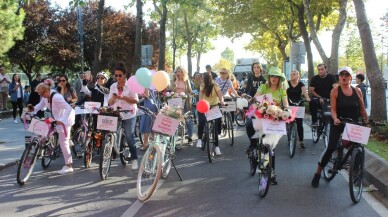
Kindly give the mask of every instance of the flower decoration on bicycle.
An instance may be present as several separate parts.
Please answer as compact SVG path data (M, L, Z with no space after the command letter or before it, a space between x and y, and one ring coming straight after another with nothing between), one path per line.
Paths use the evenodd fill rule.
M267 119L275 121L283 121L290 122L294 120L296 115L296 110L298 110L294 108L290 109L286 108L282 108L279 106L274 102L264 100L261 102L256 102L251 105L247 113L247 116L250 117L254 116L257 119Z
M177 107L165 105L160 111L160 114L162 114L169 117L176 119L177 119L182 122L186 121L184 116L182 107L178 106Z
M166 92L164 96L164 101L171 107L183 107L184 103L188 96L183 92L179 93L173 92Z
M164 98L167 102L168 99L176 98L180 98L185 99L188 97L184 92L179 93L175 92L171 91L173 92L166 92Z

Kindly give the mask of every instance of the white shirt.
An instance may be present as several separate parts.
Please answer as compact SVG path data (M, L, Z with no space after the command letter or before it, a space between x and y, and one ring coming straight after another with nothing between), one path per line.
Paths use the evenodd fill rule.
M0 73L0 87L6 87L8 88L10 82L11 84L11 79L9 78L8 74L4 74L4 75ZM5 82L4 80L3 82L3 78L6 78Z
M123 100L117 99L111 107L115 109L117 109L117 107L120 107L122 111L123 110L131 110L130 112L122 113L121 112L122 118L123 120L130 119L136 116L137 108L137 104L135 103L128 103L127 101ZM132 97L137 100L139 99L138 96L138 94L131 91L129 87L126 85L124 85L122 95L124 96L128 96ZM119 94L119 92L117 88L117 82L115 83L113 83L110 88L109 99L112 98L112 97L115 92L118 96Z

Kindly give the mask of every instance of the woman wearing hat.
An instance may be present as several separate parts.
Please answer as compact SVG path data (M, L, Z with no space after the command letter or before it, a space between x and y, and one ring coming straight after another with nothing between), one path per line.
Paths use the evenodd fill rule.
M81 87L81 91L83 91L87 96L91 97L91 101L94 102L100 102L102 107L103 106L108 106L109 88L106 87L106 83L108 79L107 73L103 72L99 72L97 75L97 81L94 87L95 88L88 87L87 84L87 80L83 80L83 86Z
M275 67L270 69L268 74L264 76L267 81L265 84L261 84L256 93L255 97L266 94L272 94L273 101L279 105L284 107L288 107L288 102L286 90L282 88L285 85L281 84L285 81L285 77L279 68ZM255 139L251 139L251 138L255 133L252 122L251 120L247 121L246 130L248 137L250 138L250 145L247 151L255 147L257 143ZM273 171L275 171L275 157L273 151L272 163ZM272 184L277 184L275 174L273 174L273 178L271 180Z
M333 88L330 94L331 115L330 124L329 141L328 145L324 151L318 164L316 172L312 181L312 186L316 188L318 187L322 169L326 166L331 156L337 145L340 136L344 129L344 125L341 125L339 118L349 118L357 122L361 116L367 124L368 120L368 117L365 109L363 100L363 96L359 88L355 88L351 86L352 76L352 69L348 67L344 67L339 69L339 85Z

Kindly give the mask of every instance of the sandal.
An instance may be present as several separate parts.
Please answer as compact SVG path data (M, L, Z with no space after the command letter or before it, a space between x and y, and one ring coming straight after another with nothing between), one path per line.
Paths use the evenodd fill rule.
M148 145L146 146L141 146L139 149L142 151L144 151L148 149Z

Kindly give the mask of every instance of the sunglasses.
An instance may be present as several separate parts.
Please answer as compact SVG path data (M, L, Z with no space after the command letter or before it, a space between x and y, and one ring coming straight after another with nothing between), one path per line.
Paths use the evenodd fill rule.
M63 79L57 81L61 82L66 82L66 80L61 80Z
M97 79L104 80L106 78L102 77L97 77ZM116 77L117 77L117 76L116 75Z
M281 78L279 76L271 75L268 77L273 78Z
M220 72L220 74L227 74L227 72Z
M347 72L343 73L342 72L338 74L340 75L338 76L343 76L347 77L351 76L350 73L345 73Z
M123 77L123 74L115 74L115 77Z

